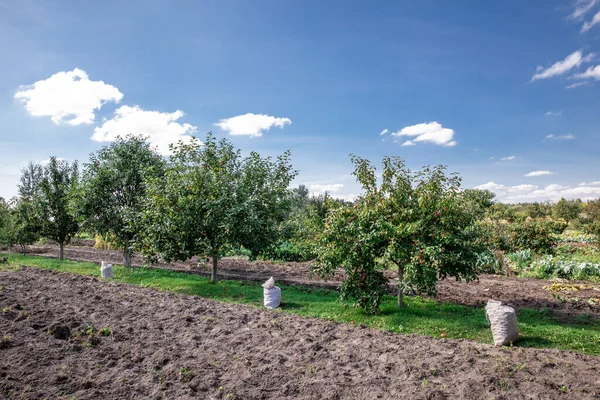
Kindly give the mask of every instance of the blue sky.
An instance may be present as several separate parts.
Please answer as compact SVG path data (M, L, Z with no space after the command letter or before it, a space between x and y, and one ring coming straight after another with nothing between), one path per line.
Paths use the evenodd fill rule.
M294 167L300 171L295 184L306 183L315 193L329 188L335 196L349 198L361 192L352 176L348 153L355 153L378 163L384 155L405 157L409 166L416 169L427 164L443 164L462 175L464 187L485 187L496 191L499 199L513 202L577 197L600 198L600 55L600 0L462 1L273 1L68 1L0 0L0 197L14 196L21 168L30 160L39 162L54 156L85 162L90 154L120 134L135 133L149 135L154 143L166 151L168 141L195 135L201 138L211 129L218 137L226 137L245 152L256 150L265 155L276 155L291 148Z

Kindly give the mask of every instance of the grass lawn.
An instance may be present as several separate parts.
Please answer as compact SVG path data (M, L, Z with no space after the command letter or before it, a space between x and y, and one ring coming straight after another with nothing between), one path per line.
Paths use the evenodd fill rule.
M279 312L319 318L342 323L363 324L369 327L396 332L451 338L464 338L492 344L492 338L483 307L474 308L417 297L405 297L406 307L400 310L396 306L396 298L387 296L381 308L382 314L371 316L346 304L338 302L338 295L336 291L282 285L282 306ZM115 265L114 276L117 281L173 292L204 297L222 301L262 307L263 289L258 283L247 281L222 281L212 285L208 278L179 272L139 268L129 269ZM518 319L521 338L516 346L524 347L555 348L575 351L587 354L600 355L600 321L584 321L580 323L565 325L550 316L547 311L532 310L518 311ZM41 257L9 254L9 265L0 265L0 269L13 269L22 265L93 276L100 276L100 267L93 263L63 261Z

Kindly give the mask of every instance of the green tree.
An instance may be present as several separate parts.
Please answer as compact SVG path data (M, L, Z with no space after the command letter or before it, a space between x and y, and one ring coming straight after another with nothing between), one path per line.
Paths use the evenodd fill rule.
M489 190L475 189L465 189L463 193L464 198L472 209L473 212L477 214L479 218L483 217L494 204L495 194Z
M384 158L381 186L377 185L375 169L368 160L353 155L354 173L363 189L363 196L352 206L343 206L330 212L325 229L320 239L318 262L313 269L318 273L327 276L340 267L345 269L347 277L341 288L342 299L355 299L355 306L363 307L368 312L377 312L388 282L378 265L378 260L384 260L385 265L391 263L398 269L398 306L404 306L403 295L406 290L413 289L420 293L435 294L438 280L449 276L469 281L477 278L477 255L485 249L475 223L477 214L468 206L460 187L460 178L454 175L445 175L443 166L427 167L418 172L411 172L400 158Z
M230 248L242 246L257 255L277 239L279 232L278 228L290 206L290 192L288 186L296 174L290 164L290 153L286 152L275 161L270 158L262 158L254 152L244 159L231 143L224 139L218 142L210 132L202 146L196 139L186 144L181 142L172 148L173 153L167 165L164 178L151 180L143 215L144 237L137 247L152 260L158 252L164 261L177 260L187 260L195 256L212 257L211 282L216 282L218 261Z
M21 170L22 176L21 174L20 182L18 186L18 192L20 197L25 200L30 200L40 193L39 192L40 185L43 175L44 170L42 165L31 162L29 162L27 166Z
M8 204L4 199L0 197L0 247L8 247L12 245L13 226L12 219L11 211Z
M28 200L25 198L18 198L10 202L11 206L10 210L11 214L11 226L10 245L18 245L21 251L25 255L26 253L26 246L33 244L40 238L41 223L36 208L36 204L34 200Z
M571 221L577 218L581 212L582 204L580 200L568 200L561 198L554 206L552 211L553 217L564 219L567 224Z
M146 182L151 178L161 178L164 173L164 160L146 141L143 137L129 136L125 138L119 138L111 144L90 155L90 161L85 166L82 182L77 193L76 207L78 216L85 230L98 235L114 243L123 253L123 263L126 268L131 266L132 248L139 234L143 204L146 194Z
M78 231L78 224L70 206L70 202L75 188L78 182L78 165L76 160L72 165L64 160L59 160L55 157L51 157L48 165L44 167L43 177L39 184L39 195L35 196L35 208L39 217L40 230L41 236L59 243L59 256L60 260L64 260L64 247Z

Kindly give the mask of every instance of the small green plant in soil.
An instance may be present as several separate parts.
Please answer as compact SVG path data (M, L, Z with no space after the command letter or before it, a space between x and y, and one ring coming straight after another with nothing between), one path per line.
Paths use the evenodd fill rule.
M282 288L283 296L282 309L273 311L309 317L315 317L337 322L407 334L417 334L440 338L442 333L446 339L463 338L491 344L491 334L483 307L470 307L449 303L438 302L428 298L413 296L405 298L408 307L398 308L394 297L387 295L383 297L380 315L369 315L362 310L353 308L350 304L339 301L339 293L335 291L296 286L278 285ZM114 266L115 281L144 286L151 286L159 290L190 295L195 295L220 301L262 307L263 289L259 283L247 281L222 281L210 285L209 278L180 272L142 268L126 269L121 266ZM577 321L566 323L558 321L547 310L521 309L517 311L521 338L514 346L571 350L587 354L600 355L600 320L586 320L584 324ZM67 261L61 262L55 259L11 254L9 258L9 267L24 265L57 271L100 277L100 269L97 264ZM0 265L0 272L6 267Z
M112 331L111 328L107 327L105 327L101 329L97 332L102 336L107 336L105 337L112 335Z
M13 341L13 339L11 335L4 335L0 341L0 349L4 349L9 347L12 345Z

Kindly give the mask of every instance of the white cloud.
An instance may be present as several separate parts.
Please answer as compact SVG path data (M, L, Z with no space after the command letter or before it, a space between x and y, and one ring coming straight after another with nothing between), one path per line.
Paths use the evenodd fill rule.
M541 79L545 79L564 74L574 68L579 67L582 63L591 61L591 60L594 55L593 53L588 54L587 56L583 56L583 53L580 49L567 56L564 60L556 62L551 66L545 69L539 65L536 70L538 72L532 76L531 81L533 81Z
M383 130L382 130L380 134L382 136L388 133L389 131L387 128Z
M585 72L574 75L574 78L579 79L586 79L590 78L591 79L600 80L600 65L597 65L593 67L589 67Z
M397 137L406 136L410 137L413 136L416 138L403 142L401 146L413 146L420 142L426 142L449 147L456 145L456 141L453 140L454 134L454 130L442 127L442 125L434 121L435 122L422 123L411 126L407 126L396 132L391 135Z
M490 159L488 160L493 160L496 158L493 156L488 158Z
M258 114L249 113L225 119L221 119L218 123L214 124L232 135L243 135L253 137L262 137L263 131L270 130L274 126L281 128L292 123L292 121L288 118L279 118L263 114Z
M549 175L553 175L554 173L550 171L546 170L537 170L528 173L523 176L528 177L533 177Z
M190 134L195 133L196 127L186 123L182 124L177 122L184 114L182 111L178 110L172 113L164 113L156 111L150 111L144 110L137 106L122 106L116 110L113 118L109 120L105 120L102 126L96 127L92 136L92 140L99 142L110 142L115 140L119 136L123 137L129 134L146 136L151 144L157 147L161 154L169 154L169 144L178 142L180 140L188 142L191 138Z
M558 116L562 115L562 111L555 112L553 111L549 111L544 114L547 116Z
M516 159L516 156L508 156L500 158L501 161L511 161Z
M309 187L310 191L315 193L316 194L320 194L326 192L337 192L343 188L345 186L342 184L311 184L307 187Z
M600 181L595 181L591 182L583 182L578 185L580 186L600 186Z
M579 87L585 86L589 86L589 83L587 82L578 82L574 83L565 87L565 89L573 89Z
M585 14L591 10L597 2L599 0L577 0L575 9L573 12L569 17L571 19L579 19L585 16Z
M47 79L38 81L32 85L25 87L15 93L14 97L22 102L31 116L48 116L55 124L66 123L71 125L92 124L95 119L95 111L101 108L103 104L109 101L119 102L124 96L117 88L102 81L91 81L85 71L76 68L72 71L56 73Z
M546 137L546 139L555 140L571 140L575 139L575 136L572 134L562 135L558 135L548 134Z
M487 189L495 193L498 199L503 202L512 203L540 201L558 201L560 198L573 199L579 198L585 201L595 199L600 197L600 187L591 185L574 187L562 185L554 184L541 188L535 185L525 185L507 186L493 182L489 182L474 188L479 189Z
M598 24L600 24L600 11L593 16L592 20L588 21L585 21L581 29L581 33L585 32L589 30L594 26Z

